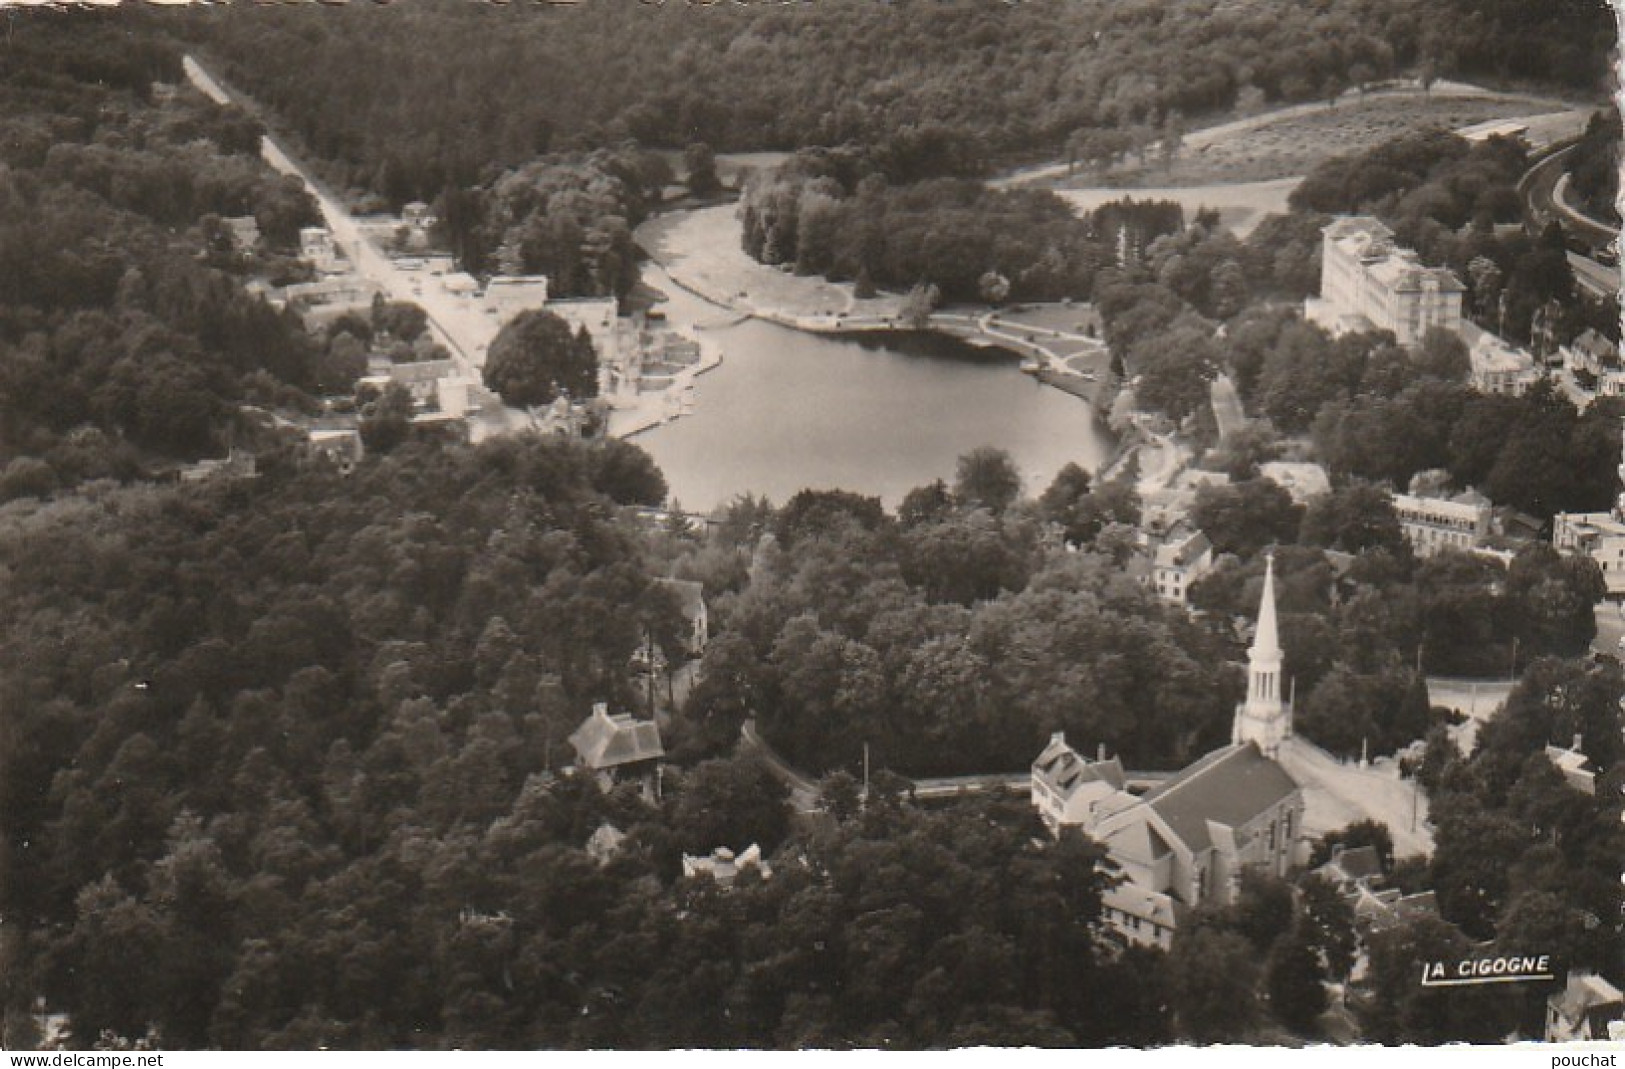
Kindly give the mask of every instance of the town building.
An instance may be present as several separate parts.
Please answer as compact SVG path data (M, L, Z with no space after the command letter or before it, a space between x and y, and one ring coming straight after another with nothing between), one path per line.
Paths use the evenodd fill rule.
M1333 848L1332 858L1314 870L1314 874L1328 881L1345 895L1353 893L1361 888L1369 888L1382 877L1380 857L1375 847L1365 846L1350 848L1339 845Z
M251 479L258 477L256 455L232 447L225 458L205 458L179 469L179 480L186 483L199 482L217 479L225 481Z
M1563 776L1569 786L1588 795L1595 796L1595 770L1582 748L1583 737L1577 734L1568 748L1551 745L1545 747L1545 755Z
M1304 505L1315 498L1331 492L1330 476L1321 464L1310 462L1270 461L1259 466L1260 477L1269 480L1287 491L1295 504Z
M1374 329L1390 331L1402 346L1418 346L1429 329L1438 328L1458 334L1463 321L1461 309L1465 287L1449 269L1423 267L1415 253L1395 245L1391 229L1369 215L1338 218L1323 229L1322 267L1320 296L1306 301L1305 317L1335 335Z
M1563 990L1548 996L1545 1035L1545 1041L1552 1042L1596 1041L1611 1039L1609 1024L1620 1021L1625 1014L1625 996L1616 986L1599 976L1584 970L1571 970Z
M364 451L358 428L352 424L345 426L313 426L307 432L308 447L310 454L334 465L341 474L350 474L363 457Z
M1620 366L1618 348L1613 342L1592 328L1587 328L1569 344L1560 347L1559 354L1564 369L1572 374L1589 376L1593 379L1599 379L1611 370L1617 370Z
M610 822L604 821L595 830L585 843L584 850L599 866L606 865L616 858L627 838L626 834Z
M545 310L561 317L575 330L585 328L591 338L599 359L600 369L619 362L622 348L621 339L623 325L617 316L618 306L615 297L579 298L548 300L545 305ZM601 392L609 392L609 383L601 383Z
M1146 532L1157 535L1170 530L1188 519L1198 491L1205 486L1225 486L1231 482L1227 473L1188 468L1178 473L1169 485L1142 494L1141 526Z
M223 222L227 228L237 249L244 252L252 252L258 245L261 235L256 218L251 215L247 216L224 218Z
M772 868L762 857L762 853L758 844L753 844L737 855L728 847L717 847L710 855L700 856L682 855L683 875L688 878L708 876L724 889L731 888L742 873L749 870L755 870L764 881L772 877Z
M1393 506L1402 530L1417 557L1431 556L1447 548L1468 552L1482 547L1491 534L1493 507L1489 499L1470 488L1463 493L1448 498L1406 493L1393 495Z
M1148 582L1159 598L1182 606L1187 604L1190 585L1212 571L1214 557L1212 544L1203 532L1182 526L1177 526L1153 548Z
M1363 947L1372 935L1405 925L1423 917L1440 917L1435 891L1429 890L1407 895L1397 888L1376 889L1363 884L1354 888L1344 899L1349 902L1354 916L1356 933Z
M627 714L609 714L607 703L594 703L592 714L569 737L579 767L593 773L602 789L608 790L618 784L630 782L639 784L648 798L657 798L659 793L659 764L665 753L658 726L652 721L640 721Z
M484 293L487 309L498 317L499 322L505 324L523 311L541 309L548 302L548 278L544 276L514 276L500 275L490 279L486 285Z
M1304 796L1297 783L1275 759L1280 742L1291 734L1291 706L1280 698L1281 652L1276 634L1272 562L1267 568L1257 636L1250 652L1248 700L1238 706L1232 744L1212 752L1139 796L1131 792L1117 761L1087 761L1069 747L1063 735L1056 734L1033 766L1030 779L1033 803L1047 827L1058 836L1074 826L1104 846L1125 880L1103 896L1103 917L1125 943L1168 948L1179 923L1191 909L1206 905L1224 906L1235 902L1243 870L1256 869L1283 877L1293 861L1302 827Z
M1560 551L1590 557L1598 563L1605 581L1607 595L1610 599L1625 600L1625 435L1622 435L1622 449L1621 462L1616 471L1623 490L1610 512L1582 513L1558 513L1553 520L1552 544Z
M1544 376L1542 371L1528 352L1464 319L1457 332L1468 347L1470 369L1469 384L1480 393L1520 396Z

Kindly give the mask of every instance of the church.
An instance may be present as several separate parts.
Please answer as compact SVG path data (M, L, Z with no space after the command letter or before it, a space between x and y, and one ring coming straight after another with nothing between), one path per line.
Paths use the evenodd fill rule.
M1058 732L1031 767L1031 800L1053 835L1075 827L1103 845L1124 878L1103 896L1103 918L1126 943L1168 947L1182 918L1198 905L1226 906L1236 899L1242 870L1256 867L1284 877L1293 861L1304 814L1303 791L1277 760L1282 743L1292 735L1292 707L1283 696L1283 653L1278 642L1272 558L1267 564L1257 628L1249 653L1248 692L1235 711L1231 744L1214 751L1141 794L1133 793L1118 759L1083 759Z

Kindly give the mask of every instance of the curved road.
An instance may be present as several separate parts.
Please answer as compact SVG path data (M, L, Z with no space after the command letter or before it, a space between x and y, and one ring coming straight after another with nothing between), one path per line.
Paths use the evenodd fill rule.
M1563 199L1568 179L1564 161L1574 145L1554 152L1535 163L1519 182L1527 225L1537 234L1553 218L1561 221L1567 234L1587 243L1594 249L1618 241L1619 231L1578 212ZM1570 250L1567 257L1579 285L1599 296L1616 295L1621 289L1621 276L1618 268L1605 265L1592 258Z

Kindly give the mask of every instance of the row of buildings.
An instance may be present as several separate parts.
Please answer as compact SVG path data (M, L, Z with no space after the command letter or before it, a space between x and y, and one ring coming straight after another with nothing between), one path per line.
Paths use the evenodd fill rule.
M1414 251L1398 246L1389 227L1368 215L1337 218L1323 230L1320 294L1305 301L1305 318L1335 335L1371 329L1391 331L1401 346L1418 347L1430 330L1438 329L1456 335L1468 346L1471 382L1480 392L1519 395L1543 377L1545 370L1530 353L1465 319L1461 309L1466 288L1450 269L1424 266Z

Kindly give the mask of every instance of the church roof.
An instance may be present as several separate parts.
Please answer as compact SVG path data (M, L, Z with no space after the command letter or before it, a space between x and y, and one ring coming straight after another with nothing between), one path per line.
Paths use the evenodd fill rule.
M1207 850L1212 844L1208 821L1237 829L1297 793L1298 785L1280 764L1266 756L1251 742L1215 750L1145 795L1144 800L1192 851Z
M1124 825L1107 836L1105 844L1113 857L1148 865L1172 853L1172 848L1150 821L1135 821Z

